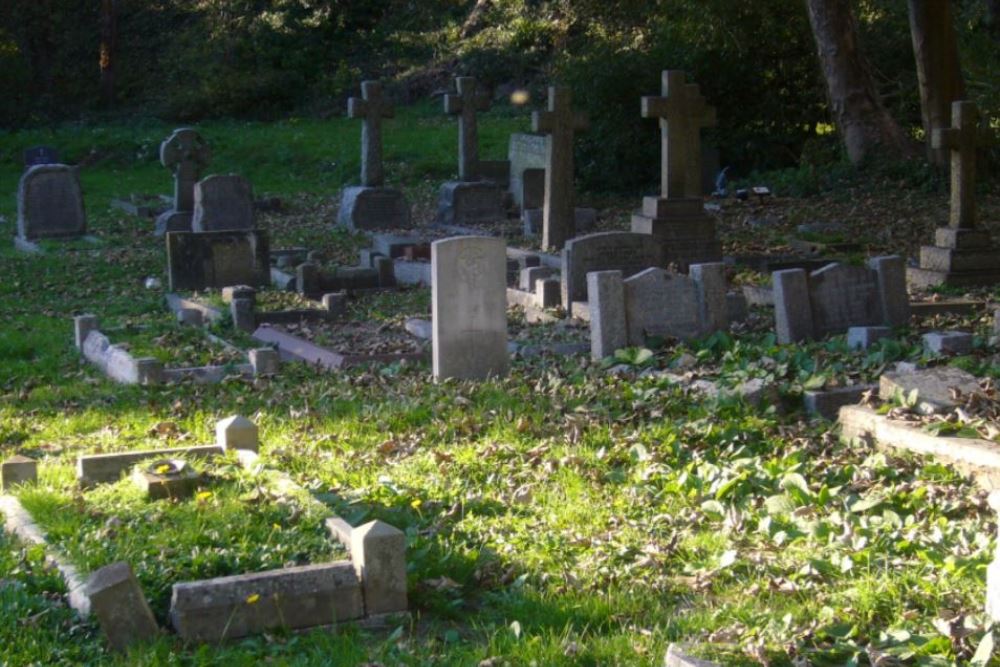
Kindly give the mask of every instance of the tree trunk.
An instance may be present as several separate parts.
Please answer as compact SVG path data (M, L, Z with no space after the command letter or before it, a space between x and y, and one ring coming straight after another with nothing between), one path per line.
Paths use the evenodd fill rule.
M986 23L995 37L1000 37L1000 0L985 0L986 6Z
M102 101L106 108L112 108L114 101L115 69L115 56L117 36L117 0L101 0L100 41L99 63L100 73L100 86Z
M806 0L807 7L822 70L826 81L832 115L852 163L858 165L875 152L900 157L912 156L913 147L900 127L883 106L878 96L870 68L859 47L856 22L850 8L850 0Z
M964 84L960 68L956 37L949 0L908 0L909 16L913 46L916 60L923 124L928 161L942 167L947 166L949 160L948 151L944 149L934 150L931 144L933 129L951 126L951 103L962 98L964 94Z

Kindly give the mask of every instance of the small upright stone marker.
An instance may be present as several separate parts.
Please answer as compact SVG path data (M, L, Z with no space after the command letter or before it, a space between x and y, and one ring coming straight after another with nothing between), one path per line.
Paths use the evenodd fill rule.
M351 554L356 573L362 586L366 614L372 615L407 611L406 538L404 533L391 525L375 520L351 530Z
M194 206L194 189L202 170L208 163L212 155L207 144L198 132L190 128L181 128L176 130L160 145L160 156L161 164L173 173L174 181L174 200L172 208L159 216L156 221L155 234L159 236L171 231L191 231Z
M950 354L955 355L968 354L972 349L973 337L970 333L955 331L949 332L933 332L924 334L922 338L924 347L927 351L936 354Z
M508 367L506 305L506 251L503 239L471 236L450 238L434 242L431 247L433 346L433 371L435 379L455 378L476 380L505 375Z
M86 235L87 228L82 191L76 169L67 165L37 165L26 170L20 180L17 199L18 209L16 247L25 252L38 252L36 241L44 239L74 239Z
M91 602L91 608L107 638L111 648L117 651L124 651L134 643L154 640L160 632L140 586L129 564L125 562L118 562L99 569L91 575L86 584L87 594Z
M253 230L255 225L254 202L252 187L248 180L238 175L214 175L197 182L194 187L194 210L191 229L196 232L240 230L245 231Z
M33 459L20 455L15 455L5 460L0 466L0 488L6 491L16 484L36 483L37 479L37 462Z
M84 343L90 332L99 329L99 320L96 316L88 314L74 317L74 322L75 344L78 350L83 350Z
M624 283L622 272L617 270L591 272L587 274L587 298L590 310L591 359L598 361L613 355L616 350L626 347L628 343L628 335L626 319Z
M337 221L350 229L382 229L410 227L410 209L404 195L398 190L385 187L382 156L382 119L393 117L393 107L383 98L381 84L377 81L363 81L361 98L351 97L348 103L348 117L362 120L361 186L344 188Z
M552 86L548 92L548 107L546 111L533 112L532 123L534 132L547 134L543 230L542 247L546 249L560 250L566 241L575 235L575 210L573 202L574 161L573 148L575 132L586 129L589 125L587 115L572 110L572 93L568 87Z
M257 452L259 447L258 430L255 424L243 416L235 415L219 421L216 427L217 445L226 450L236 450L241 449Z
M951 153L951 192L949 226L936 229L935 245L921 246L919 267L907 270L907 279L914 287L926 287L940 285L987 285L1000 282L1000 252L992 242L987 231L976 228L975 179L976 146L979 135L979 113L975 103L968 101L955 101L952 105L952 127L935 129L931 139L934 149L949 149Z

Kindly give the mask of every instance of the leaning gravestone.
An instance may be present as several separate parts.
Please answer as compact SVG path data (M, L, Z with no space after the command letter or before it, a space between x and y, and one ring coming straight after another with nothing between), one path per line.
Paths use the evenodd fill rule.
M185 232L168 232L166 241L167 245L169 286L171 290L200 290L208 288L220 288L236 285L265 286L270 282L269 242L267 233L261 230L251 231Z
M210 150L203 138L192 128L181 128L174 131L160 146L160 158L162 165L172 172L174 180L174 199L172 208L158 216L155 225L155 234L159 236L171 231L191 231L194 205L194 189L202 170L209 162L211 155Z
M19 249L30 252L39 250L34 241L44 239L62 239L79 238L86 234L86 221L81 187L76 169L66 165L37 165L28 169L21 177L18 192L18 233L14 243Z
M585 301L587 297L587 274L594 271L621 271L626 278L650 267L662 267L662 249L649 235L626 232L603 232L575 238L568 241L562 251L561 279L562 283L562 306L568 312L572 313L572 302Z
M432 281L433 371L435 379L453 378L473 380L505 375L508 367L506 307L506 251L503 239L470 236L450 238L434 242L431 247Z
M254 229L254 203L252 187L248 180L238 175L212 175L198 182L194 187L194 208L191 231L200 232L237 230L248 231Z
M779 343L788 343L842 333L855 326L880 326L899 327L908 324L910 314L903 260L898 256L873 257L864 268L835 263L808 274L802 269L779 270L773 274L776 332Z
M352 230L367 229L409 228L411 224L409 204L401 191L384 186L384 177L382 155L382 119L393 117L393 109L390 103L383 98L381 84L377 81L363 81L361 98L351 97L348 103L348 117L362 119L361 186L344 188L338 216L338 223Z

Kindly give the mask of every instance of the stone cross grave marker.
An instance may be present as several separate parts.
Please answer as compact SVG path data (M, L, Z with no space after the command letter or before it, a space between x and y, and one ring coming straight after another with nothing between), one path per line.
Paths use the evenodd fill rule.
M361 186L372 187L382 186L384 179L382 156L382 134L381 130L382 118L393 118L393 106L383 98L381 83L377 81L365 81L361 83L362 91L362 98L350 97L348 103L348 118L363 120L362 130Z
M431 246L432 282L433 372L435 379L455 378L473 380L506 375L508 366L506 305L506 249L503 239L491 237L462 236L435 241Z
M548 93L548 110L534 112L532 119L533 131L549 135L546 150L546 164L542 247L548 249L561 249L567 240L573 236L575 221L575 210L573 202L574 163L573 148L574 133L589 126L587 115L572 110L572 92L567 86L550 86Z
M478 134L477 111L487 111L490 106L489 96L478 90L476 78L472 77L457 77L455 81L457 94L445 94L444 99L444 112L450 115L459 115L459 178L463 181L472 181L479 180L478 171Z
M211 155L210 149L198 132L190 128L176 129L160 146L160 158L162 165L173 173L175 182L174 195L174 212L192 211L194 207L194 185L199 180L201 171L209 162Z
M643 118L658 118L661 131L661 197L668 198L701 197L700 178L700 128L715 125L715 109L707 104L697 84L686 84L684 71L668 70L662 73L662 96L643 96L641 110Z
M965 101L955 101L952 105L952 127L935 129L932 136L932 147L936 149L950 149L951 190L949 226L956 229L971 229L975 227L975 165L979 115L975 102Z

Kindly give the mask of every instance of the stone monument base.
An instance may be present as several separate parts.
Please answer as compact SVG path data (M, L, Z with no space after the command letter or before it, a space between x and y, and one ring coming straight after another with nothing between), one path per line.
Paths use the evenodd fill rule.
M411 228L411 223L409 203L402 192L393 188L357 186L346 188L343 192L342 199L338 215L338 224L354 230L388 229Z
M455 181L445 183L440 190L437 220L438 224L462 226L467 225L500 223L506 220L506 213L503 206L503 195L498 185L489 181L463 182Z
M633 213L631 227L634 233L650 234L662 246L664 264L676 264L681 271L687 271L690 265L722 261L722 248L717 236L715 219L704 212L703 201L698 198L668 199L657 197L644 197L641 212Z
M935 245L921 246L919 268L910 268L907 272L907 282L911 287L924 288L944 285L957 286L987 285L1000 283L1000 249L993 245L988 233L980 230L943 227L935 231Z
M154 232L154 236L162 236L169 232L188 232L192 231L193 211L178 211L171 209L161 214L156 218Z

